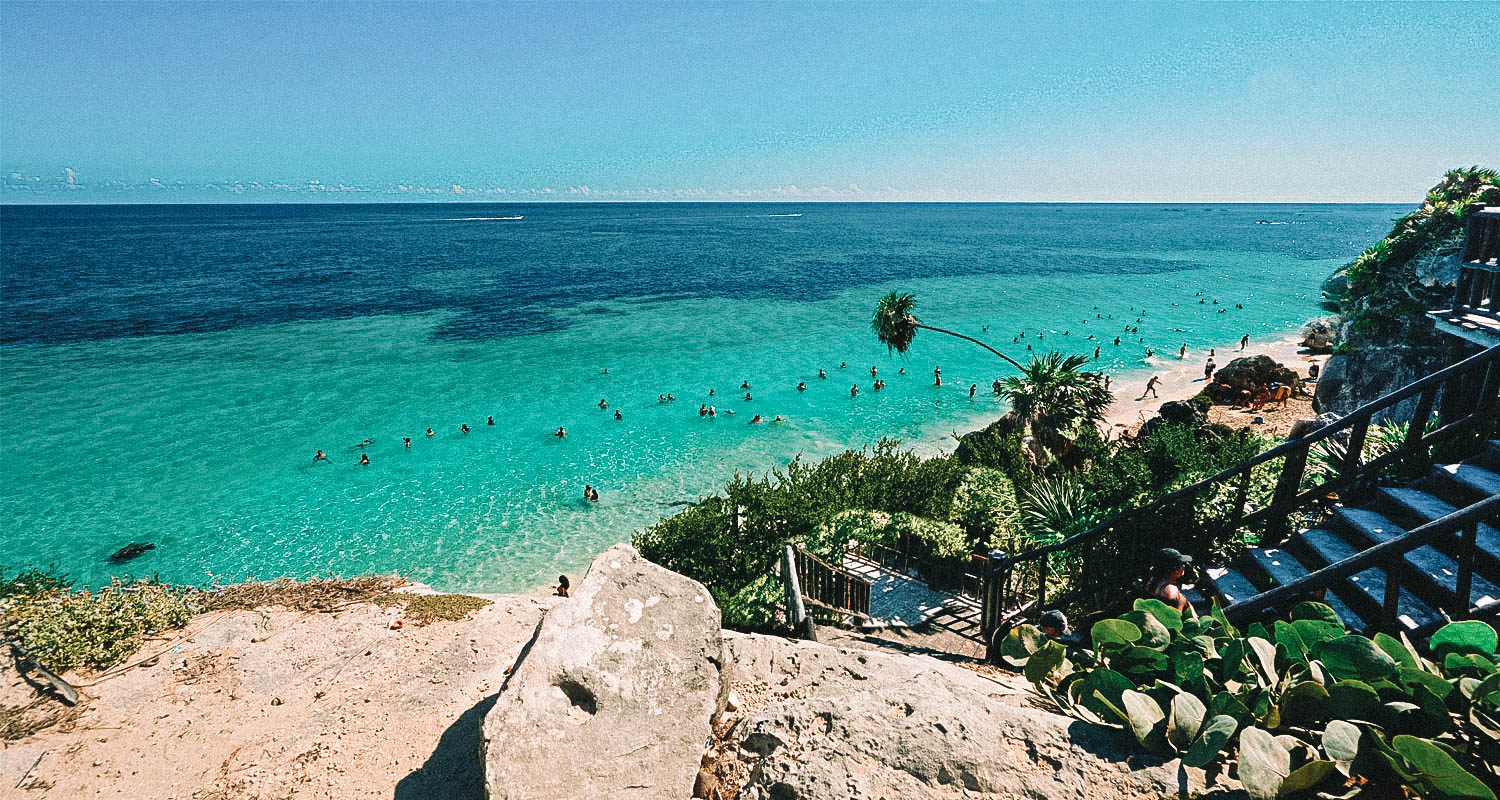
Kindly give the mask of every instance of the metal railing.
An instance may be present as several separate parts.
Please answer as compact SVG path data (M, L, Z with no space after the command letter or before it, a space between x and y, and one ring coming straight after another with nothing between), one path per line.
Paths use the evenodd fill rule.
M1203 561L1232 532L1259 527L1263 544L1284 539L1291 516L1308 505L1372 480L1399 459L1428 456L1432 445L1492 429L1500 408L1500 346L1495 346L1365 405L1329 425L1305 433L1211 477L1169 493L1144 506L1123 513L1060 542L997 560L986 578L982 632L987 642L1024 609L1039 609L1048 603L1048 588L1054 572L1065 573L1073 586L1053 604L1082 600L1093 611L1115 605L1123 588L1145 573L1156 550L1170 545ZM1364 458L1364 443L1373 419L1416 397L1405 440L1399 447L1373 458ZM1346 455L1338 469L1318 480L1304 481L1310 448L1324 441L1342 442ZM1276 485L1264 507L1252 508L1252 480L1255 470L1276 470ZM1441 424L1429 430L1428 422L1441 398ZM1035 590L1018 585L1022 573Z

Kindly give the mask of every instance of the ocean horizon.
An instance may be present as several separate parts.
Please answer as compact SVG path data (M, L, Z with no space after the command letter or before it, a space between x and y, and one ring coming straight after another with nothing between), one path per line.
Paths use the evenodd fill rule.
M0 566L55 566L85 585L132 573L185 583L391 571L452 591L520 591L582 567L597 551L718 488L736 471L755 473L895 437L931 453L1006 410L987 387L1009 369L980 347L923 331L906 357L889 354L868 328L876 299L892 289L915 292L923 321L978 337L1017 358L1049 349L1100 356L1097 367L1123 381L1176 361L1178 346L1200 353L1241 338L1282 338L1318 314L1318 283L1385 233L1409 204L842 203L552 203L3 205L0 215ZM121 566L109 554L136 541L156 548ZM585 483L600 489L600 503L582 500ZM871 366L888 385L871 392Z

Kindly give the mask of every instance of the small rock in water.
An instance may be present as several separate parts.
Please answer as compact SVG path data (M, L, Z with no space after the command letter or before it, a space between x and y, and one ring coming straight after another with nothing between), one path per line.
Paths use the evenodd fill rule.
M155 545L147 543L133 543L121 548L111 555L109 559L112 563L119 564L125 563L139 557L148 551L155 549Z

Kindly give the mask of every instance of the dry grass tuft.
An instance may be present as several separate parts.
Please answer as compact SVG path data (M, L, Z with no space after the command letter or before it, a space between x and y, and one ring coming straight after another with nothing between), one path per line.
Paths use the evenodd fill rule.
M69 707L51 698L40 698L26 706L0 706L0 741L14 741L22 739L57 725L74 723L81 714L81 707Z
M204 594L204 610L244 610L270 606L279 606L298 611L331 611L354 602L367 601L386 594L408 582L403 577L378 575L344 579L314 579L300 582L287 577L267 582L250 582L215 588Z
M388 593L370 599L377 605L386 606L400 605L405 607L405 618L416 625L425 625L438 620L458 621L465 618L475 611L490 604L490 600L461 594L422 594Z

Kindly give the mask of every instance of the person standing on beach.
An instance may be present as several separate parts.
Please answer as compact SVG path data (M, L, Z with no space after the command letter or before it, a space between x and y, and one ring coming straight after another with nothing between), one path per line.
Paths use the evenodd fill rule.
M1204 374L1206 383L1207 382L1212 380L1212 376L1216 368L1216 364L1211 357L1206 364Z
M1110 390L1112 380L1109 375L1104 375L1104 388L1106 391ZM997 395L999 392L997 388Z
M1179 350L1179 359L1185 358L1186 353L1187 349L1184 343Z
M1153 374L1148 381L1141 397L1143 400L1148 392L1154 398L1159 397L1155 388L1159 382L1159 378Z
M1247 348L1249 339L1248 334L1242 336L1240 343L1240 351L1243 352Z

